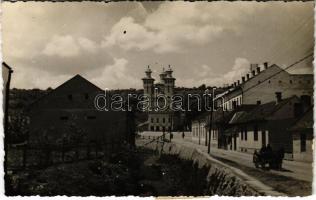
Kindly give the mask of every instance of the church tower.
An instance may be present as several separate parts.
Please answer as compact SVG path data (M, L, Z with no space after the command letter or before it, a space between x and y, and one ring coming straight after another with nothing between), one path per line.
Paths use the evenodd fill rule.
M146 71L145 72L146 75L143 79L142 77L144 90L144 95L148 97L149 99L149 109L151 108L153 99L154 87L154 79L151 77L152 71L149 66L148 64L148 67Z
M174 93L175 81L176 79L172 76L173 70L172 70L170 65L169 64L168 68L165 73L164 82L165 83L164 92L165 95L170 98L172 97Z

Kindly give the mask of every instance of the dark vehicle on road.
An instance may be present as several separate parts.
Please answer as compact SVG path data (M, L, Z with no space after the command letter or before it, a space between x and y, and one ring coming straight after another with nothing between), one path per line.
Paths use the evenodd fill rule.
M281 150L277 151L265 152L257 152L257 150L256 149L253 155L253 162L256 168L262 167L260 168L265 169L272 169L281 170L282 168L282 163L284 155L283 151Z

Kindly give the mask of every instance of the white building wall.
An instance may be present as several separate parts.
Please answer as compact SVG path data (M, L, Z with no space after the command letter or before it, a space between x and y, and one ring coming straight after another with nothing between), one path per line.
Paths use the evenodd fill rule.
M302 152L301 151L301 141L299 137L296 137L293 141L293 160L298 161L309 162L313 162L313 140L309 138L309 139L306 140L306 151Z
M242 141L241 136L242 132L240 132L238 133L237 142L237 150L242 152L253 153L255 149L256 150L260 150L262 147L262 142L263 144L262 138L263 140L262 133L264 131L258 130L258 140L255 141L254 138L254 131L247 131L247 141L243 135L243 140ZM265 132L266 144L270 143L269 142L269 134L267 130Z

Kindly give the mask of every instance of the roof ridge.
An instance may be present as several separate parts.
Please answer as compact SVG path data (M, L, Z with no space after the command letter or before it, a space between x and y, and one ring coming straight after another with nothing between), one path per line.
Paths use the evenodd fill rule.
M94 84L89 81L85 78L79 74L76 74L76 75L72 77L58 86L54 89L51 90L51 91L39 98L34 101L25 108L25 110L28 110L34 105L41 100L48 97L49 96L54 93L57 89L61 88L72 80L76 79L74 78L79 78L92 85L98 89L102 91L103 91L103 90Z

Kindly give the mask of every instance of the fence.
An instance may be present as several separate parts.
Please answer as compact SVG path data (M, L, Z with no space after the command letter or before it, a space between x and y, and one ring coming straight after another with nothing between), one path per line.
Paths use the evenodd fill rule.
M8 148L8 160L7 164L8 170L12 171L33 168L43 168L55 164L74 162L82 160L93 159L104 157L108 157L111 153L115 152L122 147L122 143L118 143L110 142L112 143L92 144L78 144L74 145L64 144L65 145L49 144L42 145L28 144L26 143L18 145L10 145Z

